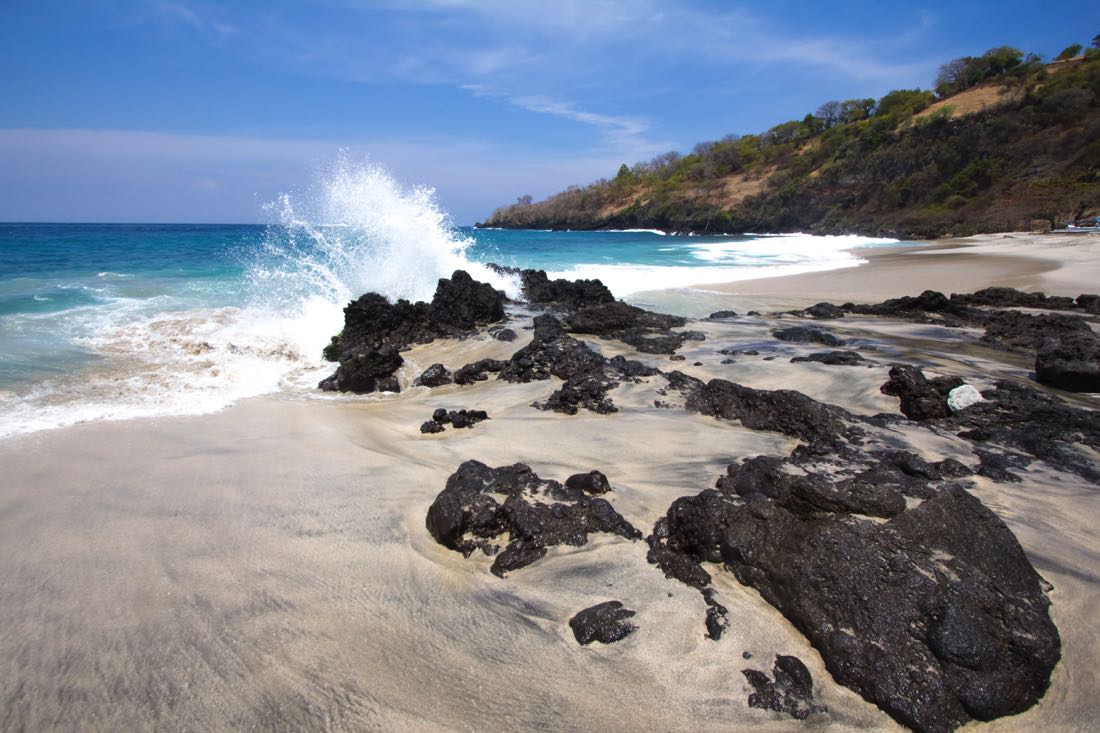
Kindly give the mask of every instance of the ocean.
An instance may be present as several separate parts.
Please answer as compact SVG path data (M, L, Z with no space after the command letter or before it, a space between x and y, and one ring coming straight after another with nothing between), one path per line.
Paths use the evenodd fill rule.
M323 399L314 386L333 366L321 360L321 349L342 326L342 307L350 300L371 289L392 298L430 300L437 280L461 268L515 297L518 285L484 266L488 262L547 270L552 277L600 278L617 296L646 307L685 310L684 299L662 298L661 293L690 292L694 285L857 266L859 247L898 244L894 240L801 235L668 236L654 231L578 232L480 230L452 226L428 187L403 187L378 167L343 168L301 201L286 195L266 208L276 225L0 223L0 438L89 421L212 412L248 396L271 393Z

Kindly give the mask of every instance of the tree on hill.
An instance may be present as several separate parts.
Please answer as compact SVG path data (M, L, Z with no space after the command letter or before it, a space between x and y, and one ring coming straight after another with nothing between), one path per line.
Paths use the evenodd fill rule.
M814 115L822 121L823 129L829 129L833 127L840 121L841 103L835 100L823 103L818 109Z
M940 98L951 96L992 78L1002 76L1019 68L1025 67L1023 51L1009 46L1003 46L989 50L980 57L963 57L951 60L940 67L935 83L935 91Z
M1082 44L1076 43L1065 48L1056 56L1055 60L1066 60L1074 58L1079 55L1083 48Z

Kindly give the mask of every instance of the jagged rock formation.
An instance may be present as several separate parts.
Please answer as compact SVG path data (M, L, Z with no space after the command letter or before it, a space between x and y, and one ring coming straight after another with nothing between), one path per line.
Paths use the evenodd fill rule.
M582 489L568 487L556 481L542 479L524 464L492 468L473 460L464 462L448 479L444 489L431 504L426 517L427 529L440 544L468 556L477 550L496 556L490 571L502 578L509 572L526 566L546 555L549 545L585 545L590 533L603 532L633 540L641 538L641 533L622 517L605 499L591 496ZM498 539L507 537L502 551Z
M778 431L806 441L788 458L761 456L731 466L716 488L676 500L649 537L650 559L671 576L703 590L711 581L701 562L721 563L783 613L818 648L831 674L903 723L919 731L949 731L971 719L987 719L1024 710L1041 698L1060 655L1060 639L1047 611L1049 603L1040 580L1006 525L955 481L971 471L950 458L933 465L910 453L870 449L853 416L794 392L755 390L716 379L706 384L680 378L672 383L687 394L686 406L751 427Z
M480 325L497 322L504 318L503 295L487 284L475 282L466 272L459 270L448 279L440 279L432 303L400 301L391 303L378 293L367 293L345 307L345 326L324 350L326 360L340 362L336 372L318 385L321 390L365 393L381 390L398 391L397 382L392 376L404 361L397 352L413 344L431 342L434 338L464 336Z

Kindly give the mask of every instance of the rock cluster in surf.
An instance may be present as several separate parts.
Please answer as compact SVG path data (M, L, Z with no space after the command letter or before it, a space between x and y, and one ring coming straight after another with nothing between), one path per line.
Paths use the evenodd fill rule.
M430 420L423 423L420 428L421 434L432 434L444 432L447 425L451 425L454 429L470 428L482 421L489 419L485 411L479 410L467 410L449 411L443 408L435 410Z
M391 303L378 293L367 293L346 306L344 328L323 351L325 359L339 363L336 372L318 385L321 390L366 393L378 391L400 391L400 385L394 375L404 361L398 352L413 344L426 343L440 337L459 337L467 335L480 325L498 322L504 319L504 295L487 284L475 282L465 271L455 271L450 279L439 279L432 303L401 301Z
M899 398L901 415L859 416L792 390L757 390L721 378L703 382L681 372L666 373L620 356L608 359L572 334L618 340L644 354L669 354L701 334L681 330L687 322L615 302L599 282L552 281L537 271L519 272L529 303L554 312L536 316L531 340L507 359L484 359L451 372L434 364L417 381L426 386L475 383L490 377L516 382L558 379L561 386L535 407L563 412L615 412L608 393L623 380L663 379L687 410L789 436L800 443L789 456L754 456L732 463L711 489L675 500L647 537L648 559L668 575L701 591L707 636L718 641L733 622L712 583L715 567L728 571L785 615L815 646L832 676L906 725L920 731L949 731L971 719L988 719L1025 710L1044 694L1061 649L1043 584L1005 523L966 490L973 475L1011 482L1036 459L1096 481L1100 476L1080 446L1100 447L1100 424L1094 411L1072 407L1037 389L1004 380L953 410L948 400L964 381L949 375L929 377L916 367L895 363L881 391ZM502 577L541 559L552 545L583 545L595 531L634 540L643 536L604 497L611 484L599 471L576 474L563 483L540 478L522 464L494 468L468 460L450 478L427 512L426 527L439 544L468 556L478 550L494 558L489 570ZM1038 381L1059 386L1089 386L1089 369L1096 367L1095 335L1077 315L989 309L1014 307L1093 313L1100 299L1050 297L991 290L949 298L932 291L871 306L818 304L797 315L820 320L855 314L985 330L981 341L996 348L1036 352ZM367 371L379 389L398 349L427 338L464 334L496 313L493 308L459 308L450 330L433 326L426 304L392 306L398 317L369 297L357 310L391 316L391 325L362 330L348 322L331 354L380 362ZM799 717L826 712L813 702L809 672L796 658L780 655L771 674L746 669L751 705ZM884 439L904 422L956 435L976 458L970 466L950 457L931 462ZM614 641L635 630L634 613L614 600L583 610L569 622L579 643ZM797 326L774 335L803 343L844 343L822 328ZM838 366L871 365L855 350L820 353L794 359Z
M675 382L687 394L686 407L753 428L779 431L804 441L787 459L761 455L732 465L712 490L676 500L649 537L650 559L669 575L702 590L712 582L702 563L722 564L784 614L816 646L832 676L916 731L949 731L973 718L987 719L1021 711L1038 701L1060 656L1060 643L1042 584L1008 527L958 482L972 471L952 458L931 464L913 453L878 449L867 431L876 424L795 392L755 390L718 379L705 384L682 378Z
M1100 295L1083 294L1075 298L1023 292L1009 288L986 288L971 294L954 294L949 297L935 291L925 291L920 296L890 299L878 304L866 305L845 304L838 307L825 303L814 307L828 306L841 312L903 319L921 323L931 323L952 327L984 328L981 341L996 348L1034 353L1036 378L1043 384L1074 392L1100 392L1100 337L1081 316L1062 313L1045 313L1031 314L1009 309L1024 308L1074 312L1095 315L1100 314Z

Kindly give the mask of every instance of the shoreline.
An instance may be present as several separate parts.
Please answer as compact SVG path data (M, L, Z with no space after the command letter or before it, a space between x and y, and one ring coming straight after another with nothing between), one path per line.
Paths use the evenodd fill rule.
M1100 235L1067 235L1014 232L982 235L910 246L871 247L848 250L869 262L853 267L792 275L722 283L700 283L694 288L770 307L805 307L821 301L867 303L919 293L931 289L949 295L953 292L968 293L988 287L998 286L1072 297L1097 290L1098 286L1093 274L1100 272Z

